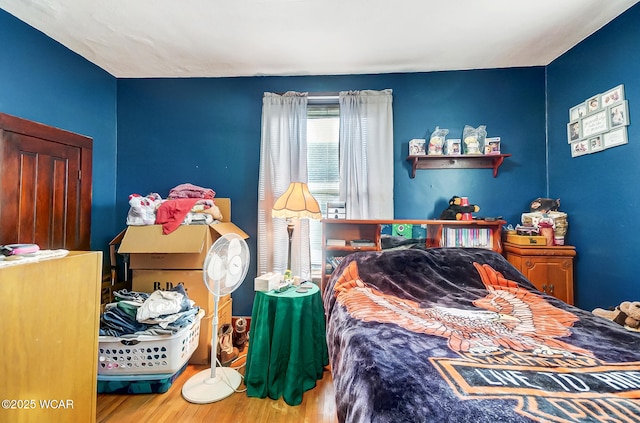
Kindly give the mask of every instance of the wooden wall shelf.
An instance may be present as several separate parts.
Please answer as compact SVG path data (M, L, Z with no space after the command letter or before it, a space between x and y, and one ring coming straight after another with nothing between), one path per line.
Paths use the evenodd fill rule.
M411 178L415 178L416 169L444 169L459 168L463 169L478 168L486 168L493 169L493 178L497 177L498 169L501 165L506 157L510 157L511 154L497 154L493 155L458 155L454 156L450 155L410 155L405 159L412 164L412 169Z

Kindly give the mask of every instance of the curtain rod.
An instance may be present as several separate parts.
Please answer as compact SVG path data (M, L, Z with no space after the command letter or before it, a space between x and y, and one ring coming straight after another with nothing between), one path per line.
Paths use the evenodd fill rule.
M307 93L308 104L313 105L325 105L338 104L339 100L339 92L316 92L312 93ZM281 96L287 93L274 93Z
M339 92L319 92L317 93L310 93L309 92L308 97L319 98L338 98L339 96Z
M339 96L339 92L309 92L307 97L322 98L338 98ZM275 94L279 95L283 95L287 93L285 92L276 92Z
M337 104L339 100L339 92L323 92L321 93L308 93L308 104L317 105Z

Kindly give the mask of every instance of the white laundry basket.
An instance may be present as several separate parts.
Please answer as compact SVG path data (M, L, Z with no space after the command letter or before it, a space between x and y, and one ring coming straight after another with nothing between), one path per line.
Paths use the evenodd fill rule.
M189 359L198 346L200 329L200 322L205 312L201 309L190 326L184 328L172 335L141 335L134 338L127 338L107 336L99 336L98 359L98 375L150 374L161 374L174 373L180 370Z

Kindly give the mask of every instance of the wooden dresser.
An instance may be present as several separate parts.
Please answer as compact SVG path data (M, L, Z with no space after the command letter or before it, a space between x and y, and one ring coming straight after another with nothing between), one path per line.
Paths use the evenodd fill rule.
M571 246L526 246L505 242L503 245L505 258L513 265L540 290L561 300L571 305L574 305L574 280L573 271L574 265L573 261L576 254L575 247Z
M0 412L0 422L96 422L97 374L97 356L100 302L99 298L102 267L102 252L71 252L66 257L0 268L0 333L2 337L0 344L0 392L4 402Z

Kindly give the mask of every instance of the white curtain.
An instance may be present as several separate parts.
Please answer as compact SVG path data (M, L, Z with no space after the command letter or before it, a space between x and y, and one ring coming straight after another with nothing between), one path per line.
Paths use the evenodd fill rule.
M339 93L340 113L340 196L346 203L346 215L348 219L394 219L393 188L393 133L392 90L388 89L381 91L364 90L360 91L345 91Z
M274 203L286 190L291 182L307 182L307 107L308 97L307 93L288 92L283 95L264 93L263 101L261 147L258 201L258 241L257 246L258 264L257 275L272 271L283 272L287 269L288 251L287 223L285 219L271 217L271 210ZM307 219L296 220L296 225L294 229L291 259L292 272L305 280L311 280L309 232L309 223Z

